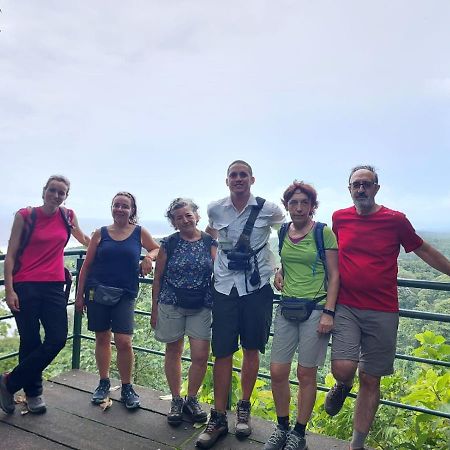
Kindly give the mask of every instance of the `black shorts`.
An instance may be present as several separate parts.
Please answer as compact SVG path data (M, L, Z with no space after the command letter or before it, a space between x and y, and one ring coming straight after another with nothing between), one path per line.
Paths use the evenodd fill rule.
M124 297L115 306L105 306L86 299L85 295L85 302L87 306L88 328L89 331L100 332L110 330L114 333L129 334L133 334L134 328L134 316L135 298Z
M248 350L258 350L263 354L268 340L272 320L273 298L273 291L269 283L260 289L250 294L240 297L234 287L228 296L213 290L214 298L212 311L213 315L212 330L212 352L215 357L223 358L231 355L239 349L239 337L241 346Z

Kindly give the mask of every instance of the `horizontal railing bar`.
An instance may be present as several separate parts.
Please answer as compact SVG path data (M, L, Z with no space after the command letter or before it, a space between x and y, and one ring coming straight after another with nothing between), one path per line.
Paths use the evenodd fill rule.
M0 359L0 361L6 360L6 359L15 357L19 355L19 352L17 351L15 352L1 356Z

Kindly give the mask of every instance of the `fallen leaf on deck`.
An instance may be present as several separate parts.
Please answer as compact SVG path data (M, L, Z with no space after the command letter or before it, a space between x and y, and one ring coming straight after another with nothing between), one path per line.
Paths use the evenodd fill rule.
M100 408L104 411L105 411L111 407L113 402L112 401L108 396L103 402L99 404Z
M159 397L162 400L172 400L172 395L170 394L166 395L163 395Z
M118 390L122 387L119 385L115 386L110 388L110 392L113 392Z

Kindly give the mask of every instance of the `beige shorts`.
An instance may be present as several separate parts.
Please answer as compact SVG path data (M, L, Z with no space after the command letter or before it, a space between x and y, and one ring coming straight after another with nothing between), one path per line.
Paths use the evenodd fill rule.
M396 350L397 332L400 315L396 312L385 312L370 310L364 310L343 305L337 305L334 326L332 333L332 347L331 360L350 360L359 362L359 369L373 376L382 376L392 374Z
M190 310L181 308L177 306L164 304L158 304L158 317L155 332L155 336L158 341L165 343L170 343L175 342L185 335L195 339L206 340L211 340L211 309L205 307L198 310Z
M274 320L274 333L271 354L271 363L291 363L296 351L298 352L298 364L306 368L322 366L325 360L330 334L317 333L318 326L322 312L321 310L314 310L308 320L301 322L292 321L285 318L280 314L280 306L278 306L276 312Z

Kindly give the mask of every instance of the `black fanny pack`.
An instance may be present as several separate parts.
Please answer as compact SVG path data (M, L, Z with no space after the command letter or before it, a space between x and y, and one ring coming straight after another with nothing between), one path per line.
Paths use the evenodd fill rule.
M114 306L120 301L124 294L124 290L123 289L99 284L95 287L93 299L95 303L107 306Z
M290 297L283 297L280 302L281 312L282 315L285 319L298 322L303 322L309 319L312 313L316 309L323 309L316 304L326 297L326 295L324 295L314 299L309 299Z
M174 286L170 283L168 283L171 287L175 293L176 299L176 306L186 309L200 309L204 306L205 300L209 286L201 288L193 289L195 288L179 288Z

